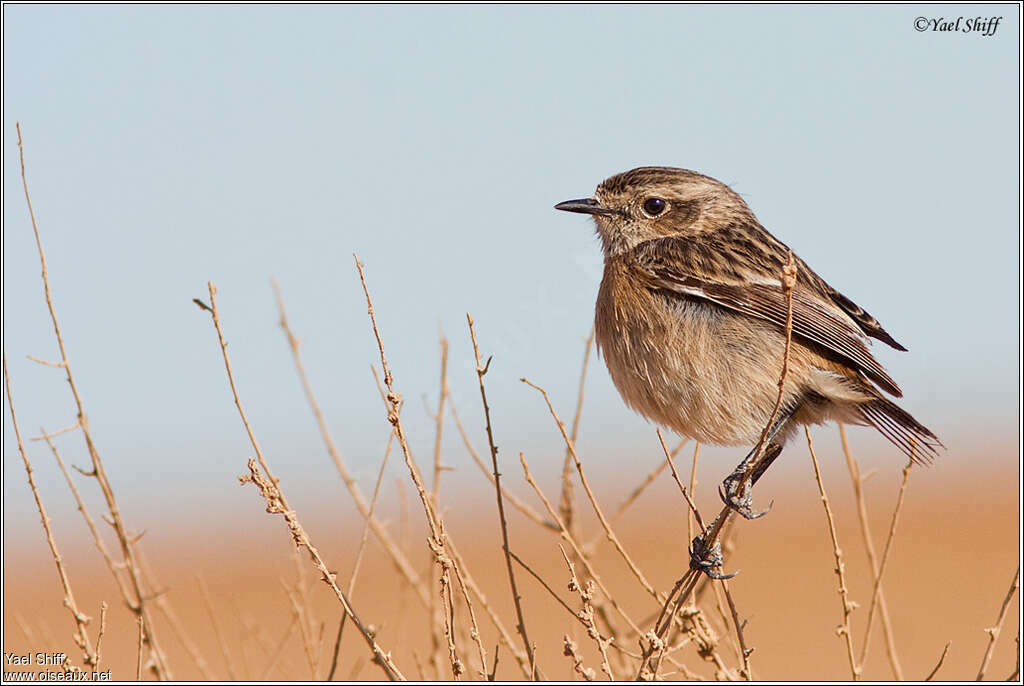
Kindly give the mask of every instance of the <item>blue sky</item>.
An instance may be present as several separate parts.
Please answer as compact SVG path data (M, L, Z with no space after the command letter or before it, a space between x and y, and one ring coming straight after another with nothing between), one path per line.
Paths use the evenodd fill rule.
M873 313L911 352L875 351L907 393L904 404L958 453L1014 465L1019 411L1019 8L1013 5L853 6L147 6L4 5L3 337L23 432L60 428L75 419L61 374L24 357L57 358L18 175L15 120L23 126L30 184L67 345L97 440L123 496L170 504L187 493L223 493L229 508L249 449L234 411L209 318L191 303L214 280L238 380L257 433L282 476L316 493L337 481L318 438L276 319L270 277L278 278L315 387L340 444L361 479L372 479L388 430L369 371L376 354L351 253L363 259L416 452L427 458L434 438L423 400L436 405L439 329L451 339L450 384L467 426L482 426L464 314L473 313L484 352L495 356L487 379L499 442L509 459L521 450L553 468L563 451L541 401L519 376L545 386L565 418L572 414L584 338L590 327L602 259L589 221L551 210L555 202L588 195L605 176L647 163L689 167L719 178L743 194L762 222L835 286ZM651 428L619 401L601 361L591 365L581 441L595 471L614 475L625 454L658 455ZM3 427L5 526L30 506L8 418ZM915 18L1003 16L996 34L917 32ZM61 487L46 454L31 444L45 488ZM459 471L471 469L451 426L445 452ZM74 462L86 464L80 439L68 436L60 444ZM853 437L866 450L889 450L865 429ZM741 455L719 450L723 475Z

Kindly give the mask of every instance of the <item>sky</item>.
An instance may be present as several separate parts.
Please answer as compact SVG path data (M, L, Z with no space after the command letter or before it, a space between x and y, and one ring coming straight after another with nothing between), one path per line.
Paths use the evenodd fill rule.
M449 339L452 400L482 453L485 437L465 314L473 313L483 354L494 358L485 382L503 459L522 451L550 475L557 471L564 448L539 394L518 381L524 376L547 389L564 420L571 417L603 259L590 220L552 210L557 201L588 196L603 178L650 163L694 169L726 182L743 195L763 224L834 286L873 313L910 353L875 346L876 355L906 391L902 404L944 439L950 476L985 459L1012 472L1017 458L1020 367L1020 214L1019 7L1014 5L706 6L52 6L7 4L3 9L3 336L19 423L26 437L74 423L73 403L60 371L25 358L58 359L19 174L15 121L22 125L29 186L46 252L56 309L92 430L120 496L152 524L177 507L195 516L255 506L234 482L251 451L233 405L211 319L191 302L214 283L239 390L254 428L279 476L311 500L340 493L280 329L270 278L279 282L314 390L356 477L371 485L390 430L369 367L380 364L352 254L363 261L414 452L429 461L438 391L440 331ZM658 449L652 426L623 406L600 360L591 360L579 447L596 475L633 480L635 455L654 462ZM5 534L15 532L32 507L6 410L3 426ZM28 446L50 508L70 508L51 457L35 441ZM994 33L919 31L916 19L1002 17ZM443 444L454 482L481 486L449 421ZM855 446L882 454L893 479L903 460L867 429L855 429ZM57 443L71 463L88 464L81 438L69 433ZM720 448L713 468L725 474L742 455Z

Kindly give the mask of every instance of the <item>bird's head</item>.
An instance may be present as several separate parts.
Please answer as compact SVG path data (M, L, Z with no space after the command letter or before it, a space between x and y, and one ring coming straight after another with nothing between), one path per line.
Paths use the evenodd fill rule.
M752 217L744 201L726 185L712 178L690 170L665 167L640 167L608 178L599 185L591 198L565 201L554 206L557 210L588 214L594 217L606 256L612 256L629 250L641 243L666 236L693 236L719 225L733 214L738 219Z

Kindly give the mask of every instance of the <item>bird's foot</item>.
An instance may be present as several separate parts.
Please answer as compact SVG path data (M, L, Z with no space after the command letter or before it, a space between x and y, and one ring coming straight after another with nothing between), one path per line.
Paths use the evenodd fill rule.
M753 509L751 492L753 483L751 477L743 478L746 476L742 471L738 470L726 478L719 489L719 495L725 504L744 518L750 520L759 518L769 513L773 505L772 501L767 509L759 511Z
M693 539L690 551L690 569L704 573L711 579L722 580L730 579L736 576L739 572L734 572L730 574L724 574L719 571L724 562L721 550L721 544L716 542L711 546L707 545L705 539L710 533L710 528Z

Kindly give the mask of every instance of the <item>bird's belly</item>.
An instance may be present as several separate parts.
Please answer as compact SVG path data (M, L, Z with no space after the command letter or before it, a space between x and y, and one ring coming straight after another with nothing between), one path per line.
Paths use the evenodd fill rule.
M718 310L691 303L682 308L673 308L662 317L616 321L613 326L598 327L598 342L613 381L626 403L648 419L701 442L722 445L749 445L757 442L774 406L778 391L776 379L757 363L769 356L781 364L782 350L774 356L774 336L759 337L756 324L752 332L749 321L740 323Z

